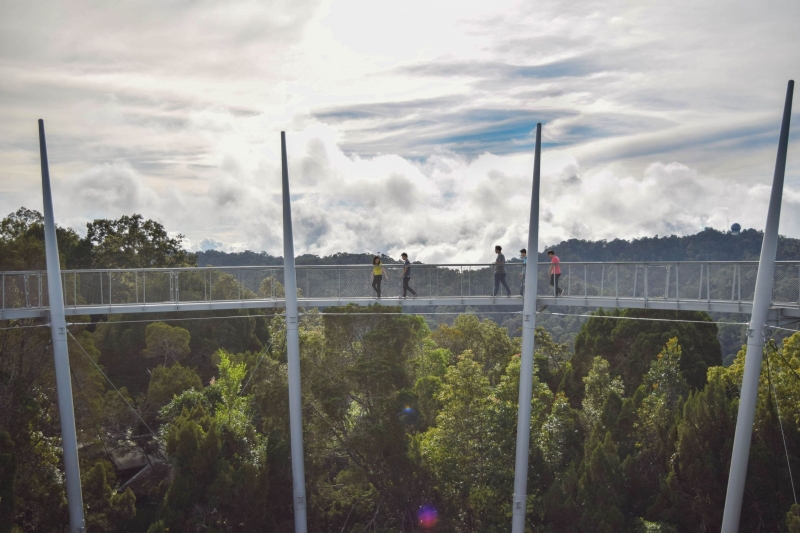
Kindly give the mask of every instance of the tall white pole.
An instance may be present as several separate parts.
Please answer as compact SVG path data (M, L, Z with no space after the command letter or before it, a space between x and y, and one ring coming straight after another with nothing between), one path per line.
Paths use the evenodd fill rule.
M778 231L787 154L794 81L790 80L788 84L773 182L758 268L751 318L747 332L746 358L741 391L722 526L722 533L738 533L739 523L748 463L756 403L757 399L764 343L764 327L766 323L768 311L772 301L772 289L778 237Z
M291 453L293 485L293 500L295 527L295 533L307 533L306 509L306 499L303 448L303 437L298 318L297 286L294 255L290 195L286 149L285 132L281 132L282 182L284 246L284 273L288 376Z
M512 533L524 533L525 527L530 427L534 351L538 263L538 238L541 138L541 123L537 123L532 193L530 213L528 245L528 258L525 273L521 358L516 449L514 489L512 515Z
M61 430L67 494L71 533L83 533L85 529L77 441L70 372L64 304L52 198L43 119L38 119L43 199L44 228L50 322L55 365L55 371Z

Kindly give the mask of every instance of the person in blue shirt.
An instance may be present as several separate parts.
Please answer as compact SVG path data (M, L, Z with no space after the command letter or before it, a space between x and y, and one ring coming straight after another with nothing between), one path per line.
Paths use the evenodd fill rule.
M522 270L520 274L521 282L520 295L524 297L525 285L525 281L527 261L527 252L524 248L520 250L520 254L522 261Z

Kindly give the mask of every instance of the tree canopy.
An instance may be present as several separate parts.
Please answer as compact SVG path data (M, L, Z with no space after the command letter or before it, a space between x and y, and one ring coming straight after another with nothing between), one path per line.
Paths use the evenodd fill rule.
M518 317L469 312L432 321L386 306L326 308L325 313L305 308L299 323L308 523L310 531L479 533L507 531L510 523L521 346ZM293 512L284 314L262 310L252 316L245 311L137 316L112 315L100 323L70 325L69 350L88 532L246 531L292 532ZM574 345L544 326L536 328L526 524L529 532L702 532L720 528L743 367L747 356L743 349L723 368L717 325L704 313L633 310L597 313L582 324L573 320ZM5 321L0 340L0 532L64 531L67 512L50 336L39 320ZM794 504L787 460L796 475L800 470L800 335L769 343L763 362L741 526L743 531L800 531L800 507ZM92 222L86 237L59 228L60 259L65 266L172 266L194 263L192 255L158 223L135 216ZM43 263L41 216L24 208L0 222L0 260L4 268L36 268ZM225 294L253 294L233 276L219 279ZM258 292L274 294L284 290L276 278L265 278ZM359 257L340 254L329 261L360 261ZM729 237L708 234L703 243Z

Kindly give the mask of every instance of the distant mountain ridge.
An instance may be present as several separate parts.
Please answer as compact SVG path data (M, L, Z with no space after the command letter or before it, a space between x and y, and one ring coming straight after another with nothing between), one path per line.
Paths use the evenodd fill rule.
M554 250L561 260L566 262L597 261L725 261L759 260L763 232L752 229L744 230L738 235L707 228L697 234L684 236L645 237L628 241L623 239L592 241L571 239L546 248ZM249 251L228 253L216 250L197 252L197 266L274 266L283 264L283 258L266 253ZM310 253L296 257L296 265L323 265L370 264L374 255L366 253L339 253L321 257ZM777 254L777 260L800 260L800 239L780 236ZM398 263L396 259L382 254L383 263ZM548 261L545 252L539 254L539 261Z
M629 241L618 239L610 241L589 241L573 239L551 246L562 261L735 261L758 260L760 254L763 232L752 229L743 230L739 235L708 228L696 234L685 236L646 237ZM800 260L800 239L779 236L777 260ZM540 261L546 260L546 254L539 254Z

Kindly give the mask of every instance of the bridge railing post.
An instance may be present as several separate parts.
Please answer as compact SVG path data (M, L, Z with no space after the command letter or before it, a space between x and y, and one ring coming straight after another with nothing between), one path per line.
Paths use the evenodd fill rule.
M587 288L587 264L585 263L583 264L584 274L584 299L586 299L588 295Z
M740 304L742 299L741 294L741 264L737 262L737 303Z

